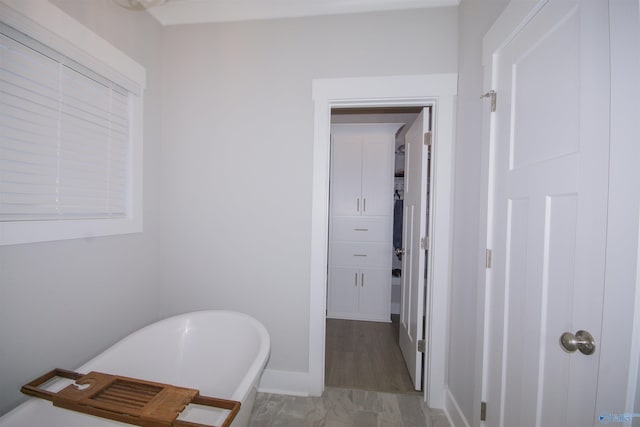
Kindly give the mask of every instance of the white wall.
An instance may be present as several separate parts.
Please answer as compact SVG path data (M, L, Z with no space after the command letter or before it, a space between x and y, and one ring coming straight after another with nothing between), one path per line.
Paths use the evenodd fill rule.
M479 96L483 93L482 38L509 0L462 0L459 9L459 69L455 181L452 279L450 293L450 314L448 360L448 410L454 420L471 425L474 418L479 420L479 402L473 402L479 386L475 381L479 367L476 363L478 346L478 331L476 327L478 288L478 262L484 255L484 248L479 246L480 221L487 217L481 213L481 192L482 102Z
M161 276L164 314L211 307L235 309L249 313L264 323L271 335L272 350L267 369L302 373L308 370L311 196L313 126L312 79L320 78L457 72L457 12L455 7L404 11L235 23L168 27L164 38L163 139Z
M158 314L157 267L158 194L159 152L160 74L159 47L161 28L148 14L128 12L116 6L109 0L51 0L59 7L106 39L147 68L147 89L145 93L144 233L131 235L0 247L0 415L25 398L18 392L21 385L54 367L73 369L128 333L156 319Z
M0 414L20 401L19 385L52 367L74 368L124 335L160 317L193 309L210 308L236 309L252 314L266 325L272 337L272 353L268 369L302 373L308 369L309 276L313 118L311 80L318 78L457 72L457 8L445 8L252 22L162 28L146 14L127 12L107 0L51 0L55 4L146 67L144 166L144 233L133 235L0 247Z

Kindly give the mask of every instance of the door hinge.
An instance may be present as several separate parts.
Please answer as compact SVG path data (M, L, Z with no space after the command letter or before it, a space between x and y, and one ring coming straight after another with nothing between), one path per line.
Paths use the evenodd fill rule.
M425 353L426 351L426 344L424 339L420 340L418 340L417 346L418 352Z
M491 102L491 112L496 112L497 94L495 90L491 90L480 97L482 98L490 98Z
M432 144L432 132L430 131L424 133L424 144L427 146L431 146Z
M492 258L492 252L490 249L486 249L485 256L485 264L486 268L491 268Z
M480 420L482 421L486 421L486 414L487 406L486 402L481 402L480 416Z
M427 237L423 237L421 238L420 245L421 249L425 250L429 250L429 242L428 235Z

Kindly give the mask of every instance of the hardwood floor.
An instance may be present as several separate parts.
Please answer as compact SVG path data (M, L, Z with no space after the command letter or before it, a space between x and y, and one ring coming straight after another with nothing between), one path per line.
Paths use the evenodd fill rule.
M416 393L412 383L398 344L398 321L397 316L392 316L392 323L371 322L331 319L326 319L325 368L325 385L331 387L339 387L395 393Z

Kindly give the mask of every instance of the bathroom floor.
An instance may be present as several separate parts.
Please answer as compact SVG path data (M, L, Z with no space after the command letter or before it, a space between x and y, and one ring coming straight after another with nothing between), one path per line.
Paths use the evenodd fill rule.
M326 319L325 391L321 397L305 397L258 393L251 417L250 427L450 427L442 411L429 409L424 403L422 393L415 391L398 345L398 316L392 316L392 323L370 322Z
M445 427L449 427L448 421L441 411L428 409L424 403L421 395L413 394L399 394L350 389L327 387L321 397L303 397L258 393L251 417L249 427Z

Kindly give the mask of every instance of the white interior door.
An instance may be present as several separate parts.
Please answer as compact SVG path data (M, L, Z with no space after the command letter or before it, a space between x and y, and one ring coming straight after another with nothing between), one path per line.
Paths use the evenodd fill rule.
M423 361L422 353L418 351L418 341L424 338L423 320L424 316L425 274L426 258L425 250L421 248L421 238L426 238L427 210L427 196L428 148L424 143L424 134L429 130L429 108L424 108L407 132L405 138L405 170L403 228L403 240L404 252L402 270L402 288L400 312L399 339L400 347L416 390L420 390L422 377Z
M493 71L498 100L492 145L490 196L492 200L489 241L493 251L493 262L488 279L489 319L487 359L487 426L584 426L596 424L595 403L601 339L608 190L609 128L609 80L608 3L600 0L550 0L524 25L515 22L513 28L522 28L499 49ZM560 343L561 334L568 332L575 335L578 330L588 331L595 338L595 352L590 355L565 351Z

